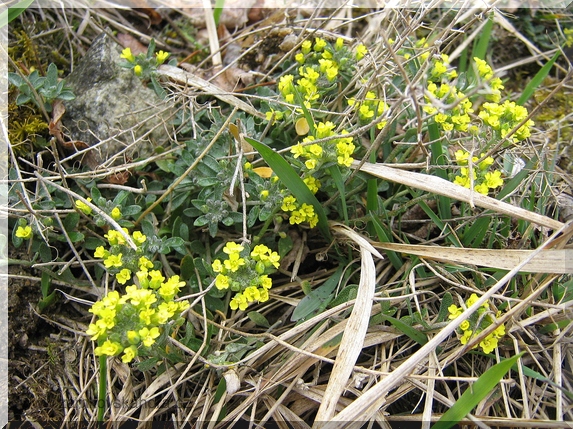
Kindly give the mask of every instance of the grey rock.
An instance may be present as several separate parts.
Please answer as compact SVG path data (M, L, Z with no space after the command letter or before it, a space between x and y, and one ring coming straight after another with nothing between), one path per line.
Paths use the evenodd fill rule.
M89 151L82 150L81 161L92 168L121 165L136 159L147 158L152 154L156 146L165 144L170 134L169 117L171 111L166 103L151 89L145 86L132 70L119 65L124 59L120 58L122 48L105 33L101 33L94 41L89 50L66 80L76 96L74 100L64 102L65 113L61 120L64 132L70 140L82 142L89 146Z

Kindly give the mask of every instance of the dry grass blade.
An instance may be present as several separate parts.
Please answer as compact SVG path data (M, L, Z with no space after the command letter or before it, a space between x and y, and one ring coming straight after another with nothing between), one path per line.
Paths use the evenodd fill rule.
M523 250L505 249L501 250L491 249L475 249L403 244L397 243L374 243L377 248L415 255L434 260L456 263L474 265L507 270L511 269L537 251L531 250ZM573 267L570 263L573 259L573 249L548 249L536 254L532 260L522 267L521 272L564 274L573 274Z
M564 224L549 217L538 214L512 205L478 193L435 176L412 172L398 169L379 164L365 163L359 166L360 171L366 172L380 178L436 194L456 199L470 203L471 201L477 206L514 217L532 222L538 225L547 227L553 229L560 229ZM355 162L352 167L357 168L359 163Z
M205 92L206 94L215 96L222 101L243 111L261 119L266 119L265 115L258 111L252 106L233 95L226 92L212 83L177 67L166 65L162 65L158 70L159 74L172 80L180 84L193 87Z
M321 427L322 422L328 421L334 414L339 399L344 390L356 362L362 350L364 340L368 326L375 289L376 281L376 271L372 255L374 253L380 256L359 234L343 227L338 226L334 229L344 234L360 245L361 265L361 273L356 302L347 324L347 328L344 332L337 357L323 398L316 417L314 427Z

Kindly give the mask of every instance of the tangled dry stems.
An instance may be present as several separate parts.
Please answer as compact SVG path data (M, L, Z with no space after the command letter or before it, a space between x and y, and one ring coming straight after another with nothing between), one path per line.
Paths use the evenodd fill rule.
M409 277L403 275L413 262L404 265L397 273L386 260L377 259L362 247L361 258L363 264L362 281L377 286L362 304L364 337L341 348L341 336L352 328L352 310L365 295L336 306L299 325L289 320L295 307L304 296L299 283L306 280L315 288L331 276L334 270L323 267L292 282L285 275L272 290L271 300L259 306L258 311L274 323L264 332L243 313L234 313L229 319L220 313L217 322L209 320L202 295L195 297L202 311L188 313L199 337L213 327L220 330L216 340L194 352L174 339L168 347L180 347L189 360L155 373L135 371L115 359L109 369L109 419L119 422L133 418L137 421L170 420L182 425L198 421L209 422L208 427L228 427L242 420L255 420L262 426L271 420L287 427L283 421L296 422L297 427L308 427L325 398L334 401L330 410L321 415L331 417L355 405L352 416L368 416L384 427L395 421L435 421L493 362L489 357L468 353L471 343L463 347L451 333L455 326L434 322L440 308L440 296L446 286L458 291L476 291L464 275L449 272L442 263L422 259L418 261L436 274L432 278L417 278L413 268ZM571 420L571 401L559 387L572 392L573 349L570 342L572 325L548 335L538 335L536 323L571 317L571 302L552 303L540 297L559 275L538 273L522 279L527 292L520 299L504 295L505 284L498 283L484 297L491 295L510 309L499 322L506 324L510 341L495 351L497 360L526 352L522 362L552 382L542 382L519 370L503 381L464 421L483 427L563 427L559 420ZM454 16L421 9L417 11L383 10L355 19L348 10L335 11L327 20L318 8L313 19L292 22L288 25L304 35L330 36L362 27L359 34L366 45L380 37L386 42L388 37L381 27L402 37L392 49L383 48L383 43L374 44L370 59L356 75L354 84L368 71L375 71L367 85L391 85L395 75L407 79L409 89L396 100L384 100L393 106L390 120L398 118L407 102L419 113L412 121L422 136L421 108L418 103L424 67L411 81L395 56L401 42L421 29L432 14L433 32L441 42L441 50L459 45L452 59L480 33L479 11L460 11ZM60 387L66 420L95 422L97 395L97 362L86 334L87 323L55 315L40 315L62 329L62 334L80 353L76 361L80 364L70 371ZM18 181L28 185L22 197L30 213L43 214L32 210L33 190L39 191L48 182L60 182L65 190L65 180L102 177L154 162L178 149L174 148L148 159L83 173L67 174L66 165L82 153L58 161L55 171L41 165L42 155L34 158L37 164L12 155L12 166L19 172ZM397 308L396 317L409 314L409 308L426 309L431 327L427 333L430 339L445 338L422 354L420 345L393 326L367 326L370 315L380 314L388 301ZM115 10L89 11L92 21L84 17L79 29L111 27L148 39L146 35L134 31ZM81 307L100 296L109 285L95 285L92 279L90 288L55 282L64 296ZM215 365L200 354L209 346L212 354L223 353L227 346L242 340L252 349L234 365ZM69 240L69 255L60 255L73 267L81 267L89 280L94 260ZM171 99L192 103L199 92L194 93L182 83L170 83ZM547 144L540 130L522 150L536 152L542 160ZM89 36L62 26L74 48L81 52ZM329 391L329 380L342 364L346 373L336 395ZM371 403L359 403L359 399L385 382L387 387L373 400L377 408L369 414ZM79 10L50 10L62 23L81 16ZM419 138L413 161L423 165L428 143ZM266 28L234 34L237 42ZM141 193L145 190L110 184L104 186ZM348 123L358 123L349 110L342 113ZM550 226L571 233L571 227L556 222ZM332 103L342 103L352 83ZM227 391L217 391L222 377L226 379ZM44 175L26 176L23 171L32 169ZM10 216L22 216L24 212L9 209ZM510 201L517 208L520 195L516 195ZM313 249L314 254L326 253L328 248ZM341 364L342 357L349 354L356 356ZM459 29L455 25L466 18L467 22ZM540 59L552 54L538 52ZM67 212L61 211L52 214L60 217ZM240 109L228 96L225 100ZM523 195L530 184L523 183ZM373 141L371 150L378 149Z

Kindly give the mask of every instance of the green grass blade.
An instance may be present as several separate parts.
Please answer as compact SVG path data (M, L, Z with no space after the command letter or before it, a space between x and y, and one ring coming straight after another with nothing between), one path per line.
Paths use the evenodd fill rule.
M382 320L385 320L391 323L394 327L407 336L411 339L417 342L418 344L423 345L428 342L427 336L418 330L395 318L387 315L381 315Z
M537 88L541 85L551 70L554 64L558 58L561 54L561 51L557 51L553 56L537 73L531 80L522 92L522 93L517 102L518 105L522 105L526 103L533 94Z
M433 143L431 145L431 157L432 165L439 166L433 174L445 180L448 180L448 174L447 170L449 161L446 145L442 141L440 132L438 126L435 122L431 122L428 126L428 130L430 138ZM451 219L451 202L450 198L442 196L437 196L438 202L438 212L441 219Z
M496 199L501 200L512 193L516 188L522 185L524 180L530 173L532 169L536 168L537 158L534 156L525 166L522 170L504 184L503 188L496 197Z
M4 11L0 15L0 29L6 25L15 19L21 14L32 4L34 0L23 0Z
M499 382L523 354L520 354L496 364L479 377L477 381L470 386L466 390L451 408L445 412L436 424L432 426L432 429L448 429L452 427L466 416L482 400L494 389Z
M464 233L461 238L464 247L480 247L480 245L483 241L483 239L488 231L489 231L488 227L492 219L488 217L483 217L476 220Z
M379 220L373 212L370 212L370 216L371 222L375 229L377 235L380 242L392 242L391 238L385 231L381 221ZM403 261L397 253L393 251L386 250L385 252L394 268L398 270L402 267Z
M332 165L329 169L330 174L334 181L338 191L340 195L343 213L344 222L347 226L349 221L348 215L348 211L346 201L344 181L338 165Z
M492 12L489 17L480 34L479 39L473 49L472 54L472 58L477 57L480 59L485 60L486 55L492 31L494 22L494 16Z
M278 153L273 150L263 143L245 136L245 140L253 146L260 154L274 172L294 196L299 203L305 203L313 206L315 212L318 216L318 226L324 237L330 240L331 236L325 211L320 203L288 162Z
M217 25L219 24L220 17L224 8L225 0L216 0L213 12L213 15L216 26Z

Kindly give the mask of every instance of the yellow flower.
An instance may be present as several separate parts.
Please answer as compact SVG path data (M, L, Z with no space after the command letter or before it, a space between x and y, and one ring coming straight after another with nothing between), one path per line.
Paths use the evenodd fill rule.
M239 253L231 253L228 259L223 262L225 269L229 270L231 272L236 272L240 267L245 265L245 259L240 257Z
M128 332L127 330L126 336L128 340L130 343L135 345L139 343L141 339L137 332L133 330L129 330Z
M224 271L224 269L223 265L219 259L216 259L212 264L212 268L215 273L219 273L223 271Z
M450 312L449 319L452 320L456 318L460 315L462 314L463 310L455 305L456 304L453 304L448 307L449 314Z
M124 350L124 353L122 357L122 362L125 363L130 363L137 355L137 348L134 346L130 346Z
M158 289L161 285L165 279L164 277L159 270L153 270L149 272L149 287L153 289Z
M32 236L32 228L28 225L24 227L20 226L18 227L15 233L16 237L21 238L27 240L31 238Z
M248 302L258 301L260 298L260 294L259 289L253 286L249 286L244 290L243 294Z
M306 40L302 43L301 48L301 50L303 54L308 54L310 51L312 47L312 45L311 41L307 40Z
M123 285L124 284L129 280L131 279L131 272L129 269L125 268L120 271L120 272L116 274L116 278L118 282L119 283Z
M136 76L141 76L142 72L142 67L138 64L139 65L135 65L134 69L133 69Z
M78 210L87 215L91 214L92 210L92 208L90 207L82 201L78 200L75 201L75 206ZM89 198L85 199L89 202L91 202L91 198Z
M360 60L364 57L367 52L367 48L362 44L360 44L356 47L355 52L356 60Z
M131 51L132 50L128 47L124 49L121 54L120 57L123 58L132 63L135 62L135 58Z
M122 215L122 214L119 207L115 207L111 212L111 216L114 220L118 221L117 220L121 219Z
M312 193L315 194L320 189L321 185L320 181L311 176L307 177L308 178L303 179L304 182Z
M223 249L223 252L229 255L233 254L234 253L240 253L244 248L245 247L234 242L227 242Z
M263 288L259 288L259 292L260 296L259 298L259 302L264 302L268 301L269 297L269 295L268 290Z
M272 279L266 275L261 275L259 278L259 284L265 289L270 289L272 286Z
M161 50L160 51L156 53L156 59L157 65L159 65L163 64L170 54Z
M179 275L175 275L170 277L166 282L162 284L158 291L159 295L166 301L172 301L174 297L186 283L184 281L180 281Z
M267 199L269 195L269 191L265 189L260 192L260 197L262 201L266 200Z
M120 353L123 349L120 343L109 341L111 340L106 340L102 345L102 346L96 348L94 352L96 356L100 356L105 355L110 356L114 356Z
M121 267L122 265L122 255L121 253L117 255L110 254L104 261L104 265L106 268L117 267Z
M505 326L503 325L501 325L495 329L492 334L497 338L502 338L505 334Z
M155 342L155 338L157 338L160 334L159 329L158 327L154 327L150 329L146 327L143 328L138 331L140 332L138 332L141 338L144 345L144 346L148 347L152 346Z
M303 53L299 53L295 55L295 59L299 64L303 64L305 61L304 55Z
M475 191L483 195L487 195L489 191L487 184L483 183L475 186L474 189Z
M281 208L284 211L292 211L296 210L297 207L296 202L296 198L293 196L285 196L283 200Z
M492 172L487 172L485 175L485 182L486 186L492 189L494 189L502 185L503 185L503 180L501 177L501 171L497 170L496 170Z
M485 354L490 353L498 346L498 341L496 337L490 334L483 340L479 344Z
M108 241L110 245L121 245L126 243L126 241L123 235L119 231L115 230L109 230L108 233L104 234L104 236ZM126 228L122 228L123 231L127 234L128 234L128 230Z
M326 41L324 39L316 37L315 40L314 50L317 52L319 52L323 50L326 45Z
M339 50L343 48L344 44L344 40L340 37L338 37L335 43L335 46L336 50Z
M145 271L149 269L153 268L153 264L149 259L144 256L141 256L138 261L138 266L141 271Z
M472 306L475 302L479 300L479 298L477 294L476 293L472 293L469 298L466 301L467 308L468 307ZM484 302L481 307L488 310L489 306L486 300L485 304Z
M469 329L470 328L470 324L468 320L464 320L460 325L460 329L462 329L462 331L465 331Z
M229 287L229 277L226 277L228 276L222 274L218 274L215 281L215 286L220 290L228 289Z
M99 337L105 334L107 330L105 323L101 323L100 319L94 324L90 324L88 329L86 332L91 338L92 341L96 341Z
M471 338L473 331L471 330L466 330L460 339L460 343L463 345L467 344L468 340Z
M295 159L301 156L304 156L306 152L306 148L299 143L297 143L297 144L291 147L291 152L294 156Z
M317 160L315 159L310 159L306 161L305 160L305 165L307 169L311 170L316 168L317 164Z
M239 310L243 311L248 307L248 303L246 297L240 293L237 293L232 299L230 302L230 308L233 310L241 309Z

